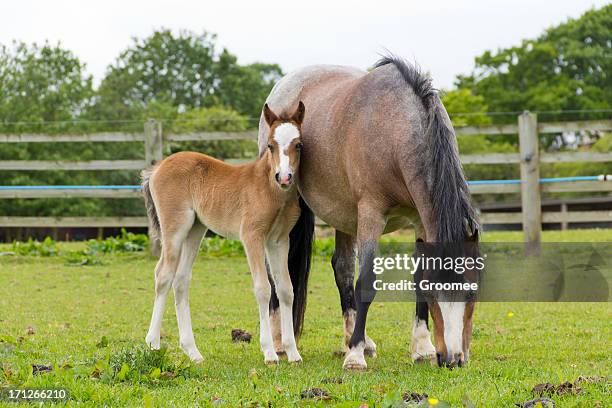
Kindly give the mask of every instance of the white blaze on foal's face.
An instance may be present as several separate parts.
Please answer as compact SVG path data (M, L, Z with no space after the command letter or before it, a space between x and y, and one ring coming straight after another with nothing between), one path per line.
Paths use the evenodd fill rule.
M270 129L268 141L268 148L270 152L271 164L271 169L274 174L275 181L283 188L287 188L293 183L299 166L300 154L302 146L301 139L301 127L305 112L305 105L300 101L294 113L288 118L282 119L272 111L268 104L264 104L263 116Z
M283 123L276 127L273 138L276 143L278 152L278 163L275 169L276 180L282 185L289 185L292 181L295 171L295 167L299 158L299 153L295 147L298 146L300 135L298 128L294 124L287 122L289 123Z

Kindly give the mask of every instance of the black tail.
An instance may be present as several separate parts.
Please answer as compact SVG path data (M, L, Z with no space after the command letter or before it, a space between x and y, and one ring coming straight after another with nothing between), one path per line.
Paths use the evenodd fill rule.
M146 169L141 172L142 184L141 182L147 214L149 221L149 235L152 247L155 247L155 241L159 241L161 236L160 232L161 232L159 220L154 202L151 194L149 182L151 174L153 173L154 167L152 168Z
M290 247L288 257L288 266L294 293L293 310L294 332L297 337L302 333L305 310L307 301L307 288L311 265L312 248L313 244L315 219L314 214L307 205L304 200L300 197L300 203L301 213L300 217L290 233Z
M429 174L429 185L430 199L437 226L437 242L463 242L468 237L469 233L478 227L476 214L472 206L469 191L460 162L455 133L447 113L436 91L433 87L430 78L422 74L418 68L397 57L391 55L382 58L374 67L392 64L398 69L407 83L420 98L427 112L427 141L424 145L425 150L423 165L423 174Z
M297 338L302 333L307 296L307 287L311 264L312 247L314 235L314 214L300 196L300 203L301 213L300 217L290 233L290 247L288 257L288 267L293 289L294 296L293 305L293 315L294 333ZM272 295L270 303L270 310L277 310L279 306L279 301L274 289L274 285L270 277L270 282L272 286Z

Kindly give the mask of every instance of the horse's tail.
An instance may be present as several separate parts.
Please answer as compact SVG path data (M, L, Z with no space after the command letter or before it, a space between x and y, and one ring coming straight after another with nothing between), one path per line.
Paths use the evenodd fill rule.
M159 241L161 236L161 231L159 219L153 198L151 194L150 185L150 178L156 167L152 167L146 169L141 172L141 182L145 205L149 222L149 235L152 242Z
M424 174L429 174L428 190L437 228L437 242L464 242L470 231L476 229L478 224L476 214L472 206L468 187L461 164L454 130L448 115L429 77L422 74L418 68L395 56L391 55L382 58L374 67L392 64L397 68L405 80L422 102L427 113L426 124L426 141L423 146L425 159L422 163Z
M299 203L300 201L301 214L297 222L290 233L290 247L288 257L288 267L293 288L294 297L293 304L293 316L294 332L296 336L300 335L302 331L307 297L307 287L311 264L311 260L315 222L313 213L302 198L300 196Z

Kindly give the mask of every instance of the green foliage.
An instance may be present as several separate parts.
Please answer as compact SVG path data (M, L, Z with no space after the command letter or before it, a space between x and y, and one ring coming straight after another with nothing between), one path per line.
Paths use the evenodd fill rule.
M11 313L2 313L0 329L0 387L39 388L66 388L71 396L65 405L182 407L203 406L323 406L356 407L365 402L371 408L398 401L406 393L424 393L438 399L438 408L444 401L454 407L468 407L466 394L476 407L510 407L533 398L531 388L537 383L570 381L580 376L609 376L609 350L601 345L609 344L609 303L477 303L470 361L466 367L450 370L410 362L411 305L401 302L374 302L369 312L368 333L380 346L377 358L367 358L367 373L343 373L340 349L342 337L342 317L329 257L313 259L306 327L298 344L305 363L291 365L283 358L277 366L265 366L258 342L232 343L230 333L233 328L242 328L254 334L259 331L257 306L252 291L252 281L245 258L199 259L194 266L190 290L190 303L196 343L204 356L204 363L187 366L181 350L172 302L168 299L162 331L163 356L156 355L143 344L152 306L154 260L142 252L123 257L108 257L109 266L88 268L66 268L61 258L0 257L0 298ZM609 380L596 383L581 383L582 393L554 396L557 406L595 407L609 401ZM542 232L544 242L612 241L612 230L575 230ZM521 232L484 233L487 242L522 242ZM301 399L301 391L318 386L329 392L331 400ZM32 363L53 366L52 372L32 375ZM27 326L35 327L35 334L25 336ZM72 248L75 244L61 244L60 251ZM256 369L256 388L252 378Z
M145 116L149 112L149 104L156 102L169 104L179 111L219 105L230 107L247 117L258 118L264 101L274 82L283 74L277 64L255 64L241 67L237 62L237 58L225 49L219 55L215 50L216 37L208 33L197 34L191 31L183 30L176 34L167 29L162 29L143 39L135 39L133 44L120 54L116 61L108 68L108 72L97 92L96 102L87 113L88 117L96 119L131 120Z
M174 133L189 133L201 131L216 131L239 132L248 130L249 122L247 118L228 108L218 107L199 108L186 111L177 115L175 120L164 122L164 128ZM252 140L226 140L223 141L169 143L170 153L181 151L198 151L220 159L252 158L257 157L257 143Z
M217 236L212 237L207 237L202 240L200 252L207 256L214 257L243 256L244 254L244 250L240 241L236 240L227 239Z
M28 256L47 257L59 255L59 251L57 243L51 237L47 237L41 242L29 238L27 242L13 242L12 249L15 254L22 256Z
M488 107L485 102L483 96L473 94L471 90L464 88L444 92L442 96L443 103L452 120L454 126L482 125L491 124L491 119L486 114Z
M172 373L172 378L184 371L184 367L175 364L168 354L166 346L156 350L151 350L143 345L139 346L125 347L110 356L108 365L109 371L107 376L103 377L110 382L119 382L128 381L138 383L144 383L159 380L162 372L167 373Z
M136 252L145 250L148 246L148 236L145 234L137 234L121 229L121 236L109 237L103 240L89 240L87 243L87 250L93 253L99 253Z
M90 102L93 92L91 76L85 74L85 67L73 53L56 45L52 45L47 42L40 46L36 44L28 45L21 42L13 42L11 49L0 44L0 132L17 133L24 131L41 131L47 133L55 133L63 130L66 124L61 124L52 128L43 127L35 124L44 121L69 121L80 115ZM29 122L24 124L12 122Z
M610 57L612 32L612 5L607 5L601 8L588 11L577 19L570 19L564 23L549 29L536 39L527 39L522 41L521 45L495 51L487 51L476 59L476 66L472 74L458 77L457 87L470 89L475 94L483 97L490 110L500 112L529 110L542 111L603 109L612 109L612 78L609 74L612 70L612 61ZM567 113L565 114L541 114L540 119L548 120L593 119L607 115L607 113ZM516 121L515 115L496 117L496 121Z

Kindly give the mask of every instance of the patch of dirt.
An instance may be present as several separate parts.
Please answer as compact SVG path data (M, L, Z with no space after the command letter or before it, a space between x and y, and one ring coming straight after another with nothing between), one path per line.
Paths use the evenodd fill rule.
M580 376L575 380L574 384L577 385L581 383L594 383L605 382L609 379L605 376L590 376L586 377L582 376Z
M37 364L32 364L32 371L33 375L36 375L48 372L50 372L53 370L52 366L41 365Z
M564 382L556 387L556 394L560 395L569 394L578 394L582 392L583 390L576 384L569 382Z
M305 399L309 399L326 400L331 398L329 393L325 390L321 388L308 388L310 389L303 390L300 394L300 398Z
M245 342L250 343L252 336L251 334L241 329L232 329L231 334L233 343L234 342Z
M35 334L35 330L33 326L28 326L26 330L26 334L29 335L33 335Z
M332 352L332 356L338 358L343 358L345 356L345 352L342 350L336 350Z
M569 394L573 395L582 393L583 389L579 386L579 382L577 379L574 383L567 381L558 385L547 383L538 384L532 388L532 395L539 396L548 395L550 396L555 395L562 395Z
M330 378L323 378L321 381L321 383L326 384L342 384L343 382L343 378L339 377L332 377Z
M404 402L420 402L427 399L428 398L428 394L423 394L412 392L405 392L402 397Z
M536 408L534 407L543 408L555 408L556 406L553 400L546 398L538 398L536 399L530 400L523 403L516 403L515 405L522 408Z

